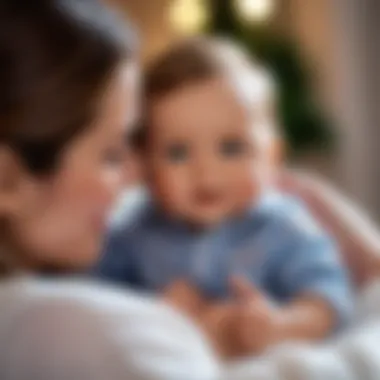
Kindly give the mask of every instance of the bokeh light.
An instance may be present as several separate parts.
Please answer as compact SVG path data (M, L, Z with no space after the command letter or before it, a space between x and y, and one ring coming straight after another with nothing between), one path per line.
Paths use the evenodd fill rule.
M200 0L174 0L171 5L169 9L169 19L172 26L176 32L183 34L193 34L199 32L206 23L208 19L208 14L206 5L204 1Z
M249 22L265 22L270 19L274 11L275 5L274 0L236 0L236 7L238 12L242 19Z

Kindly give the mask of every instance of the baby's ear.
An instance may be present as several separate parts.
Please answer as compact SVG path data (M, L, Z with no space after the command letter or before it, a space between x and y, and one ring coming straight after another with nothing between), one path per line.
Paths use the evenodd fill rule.
M282 165L284 163L286 155L286 145L283 139L279 136L274 136L271 142L270 141L269 151L270 163L272 167L278 167Z

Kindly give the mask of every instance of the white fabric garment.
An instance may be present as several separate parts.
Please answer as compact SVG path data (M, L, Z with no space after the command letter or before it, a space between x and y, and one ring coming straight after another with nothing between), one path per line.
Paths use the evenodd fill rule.
M183 317L156 301L143 296L90 283L74 281L52 281L25 279L15 279L0 283L0 380L7 380L320 380L380 380L380 281L367 288L358 299L356 322L353 327L336 339L320 345L288 344L272 350L260 358L252 358L222 366L216 359L197 329Z
M323 344L303 344L299 343L285 344L269 351L266 355L259 358L250 358L229 365L222 373L222 380L376 380L380 379L380 279L372 284L359 295L356 309L357 313L353 326L336 338Z
M0 284L0 380L214 380L218 378L219 365L198 330L183 317L157 301L119 289L115 289L75 280L52 281L27 278L3 281Z

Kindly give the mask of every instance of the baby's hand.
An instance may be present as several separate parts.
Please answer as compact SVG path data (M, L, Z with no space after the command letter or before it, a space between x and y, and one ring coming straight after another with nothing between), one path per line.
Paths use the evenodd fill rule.
M236 351L235 342L232 335L235 332L230 328L235 326L235 306L233 302L222 302L220 303L209 303L203 310L203 312L199 321L201 327L210 341L216 352L223 358L230 358L236 356Z
M170 305L192 319L204 333L209 340L211 345L220 356L225 357L229 357L234 356L235 350L231 336L231 324L234 320L236 306L234 302L228 302L218 303L210 301L203 297L199 290L186 280L179 279L169 285L163 294L163 300Z
M258 354L262 352L270 345L280 340L280 310L271 305L264 295L257 290L247 281L241 278L236 278L231 281L231 285L235 298L230 301L219 303L211 302L202 296L198 289L185 280L178 280L172 283L165 291L163 295L164 301L188 316L202 329L217 352L224 358L228 358L252 354Z
M232 326L234 333L235 350L237 355L260 354L272 344L278 342L281 338L281 313L280 309L271 304L269 300L259 291L243 278L234 278L231 282L231 286L235 299L234 312Z
M179 279L170 284L164 291L163 296L164 301L191 318L198 320L200 316L206 301L202 296L198 289L189 282L183 279Z
M171 306L192 319L198 326L209 340L210 344L219 355L224 358L234 356L234 349L230 335L231 330L230 328L235 306L231 303L215 303L211 302L202 296L198 289L185 280L179 279L168 286L163 295L163 300Z

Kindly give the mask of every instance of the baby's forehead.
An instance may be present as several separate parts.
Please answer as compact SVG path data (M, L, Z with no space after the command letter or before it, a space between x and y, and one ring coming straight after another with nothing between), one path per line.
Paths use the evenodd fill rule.
M275 93L275 87L274 78L266 66L263 65L258 61L246 50L242 47L228 40L221 39L213 43L212 49L214 54L219 60L218 64L221 76L229 80L232 85L241 99L243 101L250 105L250 108L258 107L272 100Z
M190 83L168 94L152 104L151 113L151 128L163 138L167 137L190 138L195 135L212 136L216 139L227 134L240 135L250 139L265 139L272 129L271 124L274 122L272 112L273 85L270 77L265 70L249 64L240 66L240 70L232 70L232 66L226 68L225 72L215 77Z
M231 71L225 77L240 102L252 113L254 117L268 110L274 98L274 84L272 78L268 75L266 71L260 69L253 66L249 66L237 71Z
M235 81L233 77L224 77L187 86L180 91L173 93L152 106L150 114L150 124L153 128L168 133L174 133L182 130L195 134L199 129L211 129L216 133L234 130L238 131L244 127L255 128L257 124L262 124L268 121L270 114L268 104L269 103L266 83L240 80ZM250 83L256 88L250 88Z

